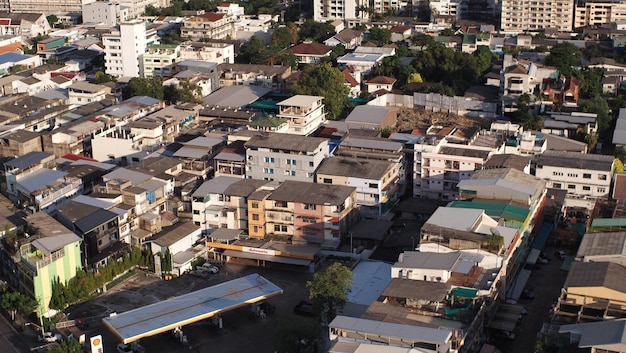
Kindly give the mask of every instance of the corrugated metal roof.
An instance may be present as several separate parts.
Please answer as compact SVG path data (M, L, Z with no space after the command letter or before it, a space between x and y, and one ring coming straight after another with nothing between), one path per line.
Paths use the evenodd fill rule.
M19 180L18 183L21 187L31 193L36 191L41 188L62 178L69 173L48 169L43 168L36 171L27 175Z
M103 325L124 343L128 343L164 332L217 315L237 308L243 305L257 302L283 293L282 289L258 274L253 274L183 295L167 300L162 301L102 319Z
M529 209L507 204L499 204L486 202L464 201L455 201L448 207L459 208L480 209L485 211L486 214L492 217L497 217L524 223L529 213Z
M369 333L376 334L381 336L399 338L420 342L436 344L444 344L450 341L452 334L450 330L406 325L379 321L369 320L338 315L329 325L330 328L334 328L341 329L363 333Z
M52 156L52 153L46 152L30 152L22 156L16 158L5 163L5 166L22 170L29 168L39 163L44 159L48 157Z

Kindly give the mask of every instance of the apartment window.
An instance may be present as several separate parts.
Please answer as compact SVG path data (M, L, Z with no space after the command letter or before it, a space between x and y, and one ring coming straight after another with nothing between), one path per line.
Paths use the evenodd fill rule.
M558 172L554 171L553 174L553 176L563 176L563 173L562 172Z
M252 220L257 221L260 219L259 214L252 214Z
M332 184L332 178L324 178L323 181L323 183Z
M598 187L597 190L597 192L602 193L606 192L606 189L603 187Z
M193 214L195 215L199 215L200 213L200 211L198 210L193 210Z
M287 206L287 202L285 201L275 201L274 205L276 206L274 207L279 207L286 208Z
M562 185L561 187L561 183L553 183L553 187L557 189L561 189Z
M305 204L304 207L305 210L316 210L317 205L315 204Z
M584 191L591 191L591 187L589 186L583 186L582 189Z
M251 202L251 207L254 208L259 208L259 203L255 201L253 202Z
M253 230L255 233L258 232L258 226L254 226L253 229Z
M583 178L586 179L591 179L591 174L589 173L583 173Z
M308 162L309 167L314 167L314 163L315 162L312 161Z
M568 177L577 178L578 176L578 174L574 173L568 173L567 175Z
M378 188L378 184L376 183L369 183L369 188Z
M568 189L576 189L576 186L573 184L568 184Z
M607 175L605 174L599 174L598 177L599 180L607 180Z
M303 224L304 223L314 223L316 222L316 218L312 217L302 217Z
M290 159L286 159L286 164L288 165L295 166L296 164L296 160Z
M274 225L274 231L279 232L288 232L288 227L285 225Z
M267 163L274 163L274 161L275 161L273 157L264 157L264 161Z
M272 168L263 168L263 173L266 174L274 174L274 169Z

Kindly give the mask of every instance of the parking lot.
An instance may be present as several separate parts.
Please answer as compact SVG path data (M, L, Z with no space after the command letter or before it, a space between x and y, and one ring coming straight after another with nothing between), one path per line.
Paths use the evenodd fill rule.
M234 310L223 315L223 329L218 329L208 319L182 328L188 339L190 344L184 345L177 341L172 334L165 333L141 340L146 352L189 352L191 346L194 352L240 352L252 349L256 352L273 352L274 342L279 318L283 315L292 315L294 306L303 299L309 298L306 283L313 276L303 269L294 268L282 269L278 266L263 268L229 263L217 273L205 279L186 275L171 281L164 281L152 276L146 276L142 271L96 299L72 308L70 317L75 319L112 312L120 313L131 309L190 292L253 273L258 273L282 288L284 294L271 298L267 302L275 307L275 313L264 319L260 319L244 308ZM105 352L116 352L116 347L119 341L101 325L98 321L81 331L78 327L67 328L77 335L84 332L87 340L92 336L102 334Z
M570 254L572 249L568 249L547 247L543 250L552 258L547 264L536 264L526 287L534 292L535 298L531 300L522 298L519 302L528 310L528 314L518 324L514 332L516 336L515 340L497 339L492 342L505 353L523 353L534 352L535 344L537 338L537 334L541 329L543 323L548 321L553 303L555 303L560 293L568 272L560 270L563 261L553 254L556 250L564 250Z

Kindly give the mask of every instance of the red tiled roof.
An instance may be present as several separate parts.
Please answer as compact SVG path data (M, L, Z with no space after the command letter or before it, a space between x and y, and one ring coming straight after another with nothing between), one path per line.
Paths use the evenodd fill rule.
M398 25L391 28L391 32L396 33L402 33L407 31L412 29L410 28L412 27L408 26L402 25Z
M626 174L616 174L615 177L614 185L613 198L620 200L626 199Z
M328 54L332 49L332 47L322 44L314 42L305 42L296 45L284 51L300 55L314 55L323 56Z
M351 75L351 70L347 68L343 70L342 73L346 80L350 85L351 87L355 87L359 85L355 78Z
M221 13L219 14L214 12L210 12L199 16L196 16L204 19L205 19L211 22L214 22L222 19L227 14Z
M372 79L367 81L368 84L372 83L381 84L393 84L397 81L395 78L383 76L377 76Z
M225 2L219 5L217 6L220 7L229 7L231 4L227 2Z

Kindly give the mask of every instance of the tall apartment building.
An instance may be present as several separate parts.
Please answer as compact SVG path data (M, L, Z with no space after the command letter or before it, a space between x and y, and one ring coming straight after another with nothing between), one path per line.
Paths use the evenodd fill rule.
M119 30L113 30L111 33L102 35L102 40L105 47L105 63L106 73L118 77L139 77L141 73L141 57L146 51L149 44L148 36L145 23L142 21L123 22L119 27Z
M362 17L357 12L357 7L362 6L369 6L368 2L364 0L314 0L313 9L314 7L314 15L313 19L320 22L332 20L339 20L356 19Z
M278 133L261 133L245 143L246 155L246 178L250 178L281 182L287 180L306 181L313 182L314 174L321 162L330 153L328 139Z
M210 39L219 39L236 38L235 21L235 17L222 13L209 12L202 15L192 17L184 20L181 30L181 36L186 38L188 37L196 40L209 38Z
M626 1L622 0L601 0L589 1L581 0L576 2L574 16L574 28L579 28L604 24L626 20Z
M516 32L539 30L547 28L554 28L560 31L567 32L571 31L573 26L574 4L574 0L503 0L501 6L501 30L506 31Z

